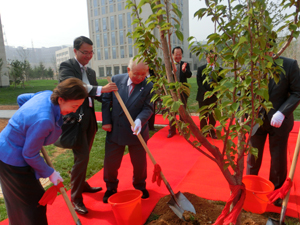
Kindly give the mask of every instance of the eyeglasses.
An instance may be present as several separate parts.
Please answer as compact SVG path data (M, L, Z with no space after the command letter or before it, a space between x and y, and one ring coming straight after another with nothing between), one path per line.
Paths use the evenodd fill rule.
M94 53L93 51L91 52L85 52L78 50L80 52L84 55L86 56L91 55L95 54Z

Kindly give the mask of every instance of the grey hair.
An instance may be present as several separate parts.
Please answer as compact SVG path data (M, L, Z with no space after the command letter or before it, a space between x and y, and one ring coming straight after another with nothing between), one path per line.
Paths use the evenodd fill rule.
M142 63L143 63L148 66L146 62L143 62L143 58L139 57L141 58L136 58L135 61L133 56L132 58L130 58L128 66L129 69L132 70L132 67L135 65L137 65L137 62Z

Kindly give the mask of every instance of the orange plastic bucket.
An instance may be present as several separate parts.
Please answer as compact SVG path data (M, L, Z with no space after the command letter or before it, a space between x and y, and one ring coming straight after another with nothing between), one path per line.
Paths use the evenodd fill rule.
M127 190L116 193L108 198L108 202L112 207L113 212L118 224L121 225L142 225L143 223L142 219L141 202L142 191L138 190Z
M245 185L246 191L246 196L243 207L245 211L249 211L253 213L260 214L264 213L268 204L269 199L268 201L267 195L273 191L274 190L274 186L272 182L264 178L260 177L256 175L247 175L243 177L242 181Z

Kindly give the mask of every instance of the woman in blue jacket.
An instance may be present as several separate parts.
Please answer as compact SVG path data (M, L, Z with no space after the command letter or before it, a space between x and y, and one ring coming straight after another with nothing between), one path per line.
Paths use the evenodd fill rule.
M47 225L46 206L40 206L38 202L45 192L38 179L48 177L54 185L63 180L59 173L46 164L40 153L41 146L53 144L57 140L61 133L61 126L63 123L62 116L76 111L87 96L86 88L81 80L73 77L62 82L53 91L45 91L34 94L23 94L19 96L17 100L20 107L10 120L7 125L0 134L0 181L6 205L10 225Z

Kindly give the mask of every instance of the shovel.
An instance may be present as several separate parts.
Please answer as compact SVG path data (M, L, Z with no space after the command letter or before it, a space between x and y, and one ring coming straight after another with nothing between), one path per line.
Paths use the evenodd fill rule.
M196 214L195 208L194 207L188 199L179 191L178 193L174 194L174 193L170 185L161 171L160 174L162 179L171 195L171 200L167 203L172 210L180 219L184 219L183 216L184 211L188 211L192 212ZM117 91L113 91L116 96L124 112L132 127L136 127L133 120L124 103L121 97ZM151 160L155 166L156 162L154 158L140 133L137 136L145 150L149 156ZM111 78L107 77L108 82L111 82Z
M81 222L78 217L72 205L72 204L69 199L65 190L64 187L61 187L60 190L70 212L76 225L82 225ZM43 148L42 146L41 151L48 165L54 169L54 167L44 147Z
M268 218L266 225L285 225L284 221L287 207L288 202L290 193L290 191L288 191L283 201L282 206L280 217L280 219L279 221L271 218ZM299 131L297 141L293 158L289 174L289 177L292 181L293 179L295 170L299 153L300 145L300 129Z

